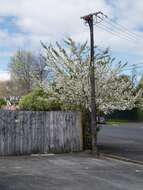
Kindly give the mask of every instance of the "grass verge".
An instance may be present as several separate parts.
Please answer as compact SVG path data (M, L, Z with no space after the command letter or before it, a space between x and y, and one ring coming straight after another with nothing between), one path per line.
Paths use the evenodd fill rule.
M118 125L130 122L127 120L120 120L110 119L112 120L107 120L106 124L109 125Z

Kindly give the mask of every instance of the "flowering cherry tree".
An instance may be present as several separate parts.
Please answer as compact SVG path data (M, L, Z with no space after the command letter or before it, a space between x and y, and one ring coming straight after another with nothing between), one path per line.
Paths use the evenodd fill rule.
M63 101L63 102L81 105L85 107L90 109L90 96L89 63L89 48L87 42L80 44L75 43L72 39L66 39L62 45L57 42L55 47L42 44L45 50L44 59L46 60L48 68L51 72L51 79L47 84L44 88L51 91ZM127 64L123 64L120 62L116 63L114 58L112 59L109 54L109 50L102 51L96 50L97 53L95 57L95 74L96 102L98 111L106 114L114 110L120 110L131 109L135 107L137 100L141 97L141 92L136 90L130 80L125 80L125 78L121 76L123 70Z

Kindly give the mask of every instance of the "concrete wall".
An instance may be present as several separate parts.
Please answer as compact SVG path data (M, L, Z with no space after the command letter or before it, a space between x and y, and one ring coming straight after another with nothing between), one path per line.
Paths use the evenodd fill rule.
M0 155L19 155L39 153L59 153L75 151L81 151L83 143L82 140L81 113L77 112L43 112L21 111L14 111L0 110Z

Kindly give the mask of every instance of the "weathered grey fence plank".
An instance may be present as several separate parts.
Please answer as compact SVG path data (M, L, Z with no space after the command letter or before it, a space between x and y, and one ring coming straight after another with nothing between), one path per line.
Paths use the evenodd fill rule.
M38 153L58 153L76 151L81 151L83 142L82 141L81 113L77 112L63 112L59 111L45 112L21 111L16 111L0 110L0 156L7 155L20 155Z

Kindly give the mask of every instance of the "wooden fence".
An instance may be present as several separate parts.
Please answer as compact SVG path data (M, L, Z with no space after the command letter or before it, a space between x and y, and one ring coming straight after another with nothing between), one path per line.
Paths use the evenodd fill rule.
M63 112L59 111L53 112L43 112L21 111L16 111L0 110L0 156L5 155L21 155L39 153L58 153L76 151L81 151L83 143L82 140L81 113L77 112Z

